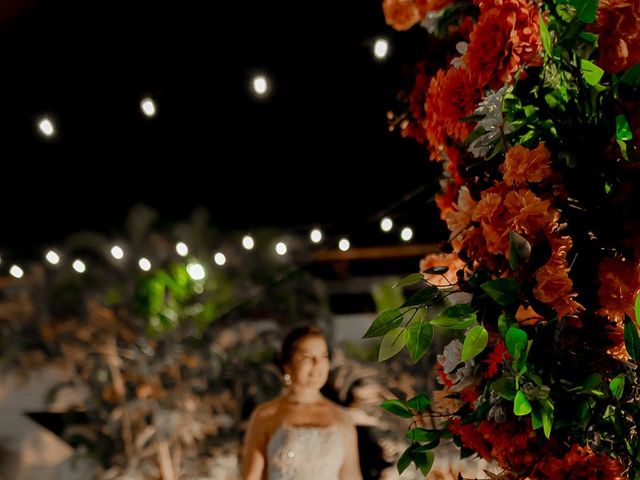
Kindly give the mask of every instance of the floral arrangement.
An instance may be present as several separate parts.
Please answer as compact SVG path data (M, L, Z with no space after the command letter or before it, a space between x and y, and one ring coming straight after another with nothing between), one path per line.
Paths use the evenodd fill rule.
M439 254L425 257L418 272L397 283L397 287L419 287L401 306L380 312L364 336L382 338L379 359L388 359L406 347L415 363L428 351L435 328L451 330L453 339L436 358L441 390L407 399L386 400L382 408L413 421L407 435L412 442L397 464L400 472L413 462L426 475L434 462L433 450L443 438L453 437L464 455L473 454L497 462L503 473L486 472L491 478L546 479L640 479L640 387L636 369L640 354L638 323L640 309L640 0L383 0L386 22L398 30L423 27L425 59L415 66L415 80L408 96L408 110L391 118L402 134L424 144L431 160L443 163L442 189L435 199L451 235ZM436 314L433 307L444 302L450 306ZM441 419L426 428L426 417Z

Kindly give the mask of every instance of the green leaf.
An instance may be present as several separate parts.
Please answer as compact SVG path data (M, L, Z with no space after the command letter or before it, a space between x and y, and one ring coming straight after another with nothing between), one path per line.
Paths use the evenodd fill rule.
M474 357L484 350L488 342L488 332L483 326L477 325L470 330L466 335L462 350L461 361L466 361Z
M637 329L635 324L632 319L627 316L625 320L624 331L625 346L628 354L633 360L637 362L640 358L640 337ZM638 302L636 298L636 318L638 318L637 310L638 308Z
M406 418L412 418L413 414L406 404L400 400L396 399L389 399L378 405L385 410L399 417Z
M588 60L584 59L581 59L581 68L583 77L587 83L592 86L597 85L604 74L604 70Z
M505 343L508 351L514 359L519 358L522 353L527 345L528 339L526 332L516 327L510 327L507 332Z
M515 271L523 264L527 262L531 254L531 245L523 236L513 231L509 231L509 258L510 268Z
M510 315L505 314L501 314L498 319L498 326L499 332L503 338L506 338L507 331L512 324L516 323L516 320Z
M397 327L402 323L403 317L403 313L397 309L390 309L382 312L376 317L374 321L362 338L369 338L383 336L391 330Z
M609 387L612 394L616 400L620 400L623 394L625 385L625 374L618 374L615 378L611 380Z
M582 21L586 23L591 23L595 21L597 13L598 6L599 0L570 0L570 4L576 8L576 14L578 18Z
M429 268L422 271L423 274L436 275L443 275L448 272L449 268L446 266L434 266Z
M520 291L520 286L513 278L500 278L495 280L489 281L482 284L480 286L492 299L502 306L511 305L517 302Z
M413 459L413 455L414 445L410 445L403 453L399 459L397 465L397 467L399 474L402 474L407 467L412 463Z
M495 393L499 395L503 398L510 401L514 400L517 391L514 377L503 377L491 383L491 388Z
M427 411L431 403L429 397L425 394L420 394L407 401L409 407L415 410L419 413L423 413Z
M414 273L407 276L403 279L393 285L393 288L396 288L411 285L418 283L423 280L424 280L424 276L420 273Z
M442 313L431 320L430 323L441 327L453 329L464 329L476 322L476 311L468 304L456 304L458 305L453 305L445 309Z
M381 312L387 310L394 309L405 301L405 297L403 293L402 289L394 288L395 281L390 279L373 285L371 292L376 307L376 311Z
M626 142L618 139L616 139L616 141L620 149L623 158L628 161L629 160L628 155L628 151Z
M532 406L531 417L532 427L535 431L543 426L542 415L541 417L540 407L536 405L537 406Z
M440 292L438 288L434 286L429 286L417 292L408 299L400 308L419 305L424 305L434 301L440 296Z
M384 361L392 357L401 351L403 347L407 344L407 330L403 327L397 327L390 331L383 337L378 356L379 361Z
M616 118L616 138L619 140L627 141L632 139L633 137L629 123L624 115L618 115Z
M416 465L421 471L422 475L426 476L432 468L434 461L434 453L431 451L424 452L416 452L414 457L414 461Z
M622 77L620 80L620 82L627 85L636 87L640 86L640 62L639 62L628 70Z
M543 408L541 414L543 426L543 430L545 435L547 439L550 439L551 432L553 421L553 413Z
M578 418L580 423L584 428L588 424L591 418L592 413L592 409L588 400L584 400L581 404L578 410Z
M429 430L422 428L414 428L407 431L405 437L414 442L432 442L440 437L440 432L436 430Z
M587 42L595 45L599 37L598 35L590 32L589 32L584 31L580 33L580 38L586 41Z
M424 310L422 307L419 314L418 312L407 328L407 348L414 364L418 362L427 351L431 343L433 336L433 327L424 317Z
M523 416L529 414L532 410L531 404L522 390L518 390L515 397L514 402L514 406L513 411L516 416Z
M545 51L547 55L551 57L553 55L553 51L552 46L550 34L546 24L545 23L542 15L539 15L539 19L540 33L543 46Z

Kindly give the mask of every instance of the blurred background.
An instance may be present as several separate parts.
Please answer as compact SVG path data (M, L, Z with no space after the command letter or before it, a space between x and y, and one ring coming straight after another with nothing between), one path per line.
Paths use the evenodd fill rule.
M325 394L351 411L358 428L364 478L397 478L394 462L407 445L406 426L377 407L383 399L432 389L432 357L413 365L406 352L385 363L377 363L378 339L361 339L378 310L398 305L409 291L390 288L398 279L419 270L419 261L447 236L432 199L438 187L439 166L428 162L424 148L393 133L387 112L408 109L402 94L422 41L420 29L397 37L385 24L380 3L356 0L340 4L245 2L163 4L144 0L102 2L15 0L0 2L0 157L2 164L0 259L0 479L40 479L236 479L240 468L239 448L252 407L278 394L282 382L272 359L285 331L302 323L316 323L326 330L333 352L331 378ZM450 478L462 464L437 464L431 478ZM411 468L401 478L418 478Z

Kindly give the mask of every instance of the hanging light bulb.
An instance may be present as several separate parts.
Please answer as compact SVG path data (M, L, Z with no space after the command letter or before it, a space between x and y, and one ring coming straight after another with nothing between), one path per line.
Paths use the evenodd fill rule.
M110 252L114 259L119 260L121 260L124 256L124 252L122 248L121 247L117 245L113 245L110 251Z
M12 265L9 271L10 274L14 277L18 279L22 278L24 274L24 271L20 267L16 265Z
M48 262L53 265L57 265L58 264L60 260L60 256L54 250L50 250L46 253L45 257Z
M402 229L401 234L401 239L406 242L412 239L413 237L413 231L410 227L406 227Z
M388 217L385 217L381 219L380 223L380 227L383 232L390 232L393 227L393 223L392 219Z
M187 245L183 242L178 242L176 245L176 251L180 256L185 257L189 254L189 249Z
M350 243L348 239L347 238L343 238L339 240L338 246L341 251L346 252L350 247Z
M317 228L314 228L310 233L310 238L312 242L317 244L317 243L321 242L323 236L321 230Z
M255 247L255 242L253 238L249 235L245 235L242 240L242 244L245 249L247 250L251 250Z
M286 243L281 241L282 242L278 242L275 247L275 250L277 254L282 256L286 254L287 252L287 247Z

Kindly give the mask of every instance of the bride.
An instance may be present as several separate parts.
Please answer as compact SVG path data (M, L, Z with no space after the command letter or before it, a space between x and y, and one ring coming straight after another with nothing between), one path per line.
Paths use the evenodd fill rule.
M356 429L341 407L324 397L320 392L328 377L330 365L328 347L322 332L315 327L300 327L289 333L283 342L278 365L283 372L285 387L280 396L257 407L251 416L245 438L244 453L245 465L244 480L356 480L362 480L359 464Z

